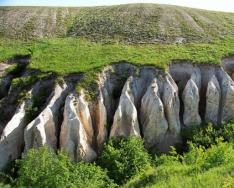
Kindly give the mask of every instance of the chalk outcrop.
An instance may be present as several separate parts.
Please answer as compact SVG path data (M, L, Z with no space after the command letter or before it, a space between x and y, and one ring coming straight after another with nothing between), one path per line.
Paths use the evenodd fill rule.
M90 162L96 159L99 154L101 154L104 143L110 138L135 136L144 139L146 148L156 153L168 152L170 147L181 142L181 130L189 127L193 125L199 126L202 122L212 122L215 126L219 126L221 122L230 120L234 118L234 82L230 76L233 72L234 68L226 72L221 68L217 66L205 65L183 64L182 69L178 64L174 67L170 66L170 74L149 66L139 67L124 63L107 67L99 76L97 84L97 98L89 102L84 94L88 93L83 90L79 93L74 91L75 81L67 79L62 85L57 84L54 88L54 80L43 85L40 81L36 84L37 92L48 88L45 98L46 100L45 105L41 105L39 115L32 121L27 123L26 112L27 106L31 105L32 97L24 101L17 109L12 111L7 120L0 122L0 127L3 127L3 131L0 141L0 169L3 169L11 161L20 157L23 151L26 152L30 149L46 145L52 150L63 150L68 153L71 159L76 162L83 161ZM9 93L14 93L13 86L4 98L4 102L8 99Z
M184 89L182 96L183 103L184 105L184 109L183 120L185 125L187 126L198 125L201 123L201 119L199 113L199 102L200 98L199 91L199 85L198 87L196 83L199 83L199 81L195 74L193 74L187 83Z
M35 118L32 122L28 124L24 132L24 136L25 146L24 150L26 153L29 149L33 148L37 148L45 145L49 147L50 149L55 150L57 149L58 122L59 110L63 103L67 92L68 92L68 87L65 83L61 86L57 84L51 96L51 98L48 104L44 110L39 114L37 118Z
M157 82L155 78L152 83L151 83L142 99L140 112L140 116L143 134L144 139L146 147L149 149L150 148L155 147L163 140L166 133L168 129L168 124L165 117L163 104L159 96L159 94Z
M96 152L92 149L93 130L91 122L91 118L89 114L88 107L84 101L83 96L76 97L76 95L72 94L70 94L66 99L64 110L64 118L61 129L60 138L60 148L69 154L70 158L74 161L77 162L82 160L88 162L94 161L93 160L97 157ZM80 110L82 109L83 111Z
M205 118L206 122L210 122L217 126L219 122L219 112L220 106L221 92L220 88L219 83L215 75L213 75L208 83L207 87L206 96L206 109Z
M31 102L30 100L26 100L20 105L15 114L5 127L1 136L0 143L0 169L2 169L6 167L8 163L20 157L23 150L24 144L24 129L26 125L26 109L29 105Z
M110 134L110 137L115 137L124 136L122 137L136 136L140 137L140 132L138 120L137 115L137 110L134 103L134 97L132 93L131 86L132 83L134 78L130 77L127 81L122 91L122 93L120 97L119 104L114 116L114 119Z
M98 152L99 150L100 152L104 143L107 139L108 134L107 129L107 112L106 108L104 104L104 100L102 92L99 92L99 95L95 104L94 106L93 104L93 126L96 133L96 138Z
M170 132L174 134L179 134L181 129L180 116L179 118L180 104L178 93L178 88L177 86L171 77L167 76L165 79L163 91L162 99L164 106L165 113L168 123L169 128L168 126Z
M222 99L222 121L228 121L234 118L234 84L233 80L230 77L226 72L222 72L222 83L221 85L223 94Z

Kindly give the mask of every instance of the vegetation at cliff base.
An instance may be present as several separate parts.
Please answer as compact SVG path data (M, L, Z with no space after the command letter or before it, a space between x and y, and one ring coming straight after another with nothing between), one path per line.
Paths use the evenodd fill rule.
M171 187L223 187L232 188L234 181L234 150L233 135L234 123L230 122L214 129L211 124L205 125L201 127L191 128L193 135L187 135L183 151L178 153L174 147L169 154L164 154L159 156L151 155L144 149L143 140L139 138L131 137L127 139L124 138L111 140L106 143L101 154L95 163L73 163L65 153L59 152L56 154L48 149L47 147L43 147L38 150L32 149L21 159L16 162L16 166L11 170L9 175L1 174L2 186L9 187L80 187L104 187L160 187L164 188Z

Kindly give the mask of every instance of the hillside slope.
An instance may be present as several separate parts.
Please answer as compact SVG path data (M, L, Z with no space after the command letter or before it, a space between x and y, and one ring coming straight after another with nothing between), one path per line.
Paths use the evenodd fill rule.
M130 4L126 5L103 7L79 8L57 8L35 7L4 7L0 8L0 36L4 37L23 38L30 39L33 37L59 37L74 36L85 37L95 41L107 42L114 41L120 41L128 43L156 43L161 42L166 43L186 41L189 42L208 42L213 38L234 37L234 13L226 13L200 10L174 6L150 4Z

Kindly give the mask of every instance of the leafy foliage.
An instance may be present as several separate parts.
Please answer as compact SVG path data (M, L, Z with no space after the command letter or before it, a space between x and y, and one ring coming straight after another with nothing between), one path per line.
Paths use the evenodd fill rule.
M83 163L73 164L67 156L62 153L55 154L45 147L38 150L30 150L26 156L22 159L18 161L19 168L18 177L16 181L16 186L35 187L108 187L113 187L115 186L111 180L107 176L106 172L99 167L94 164L89 164Z
M144 148L142 139L131 137L133 138L125 139L123 138L119 140L111 140L106 144L105 145L102 153L99 159L98 164L103 168L107 169L108 171L108 176L112 179L114 179L116 183L121 184L125 182L133 176L135 175L144 169L150 166L151 161L149 155Z
M208 148L212 145L216 144L216 139L219 138L223 138L225 142L226 141L230 141L229 142L233 141L234 137L234 123L233 121L229 121L231 122L224 123L219 126L220 127L215 127L210 123L204 125L200 127L201 126L196 126L189 128L185 129L182 133L182 137L183 137L185 143L188 142L190 142L197 146L201 145L202 146L206 148Z
M233 173L234 165L234 151L232 143L222 142L222 139L216 139L217 144L212 145L208 150L201 146L197 146L191 143L189 145L189 151L182 155L177 154L173 153L173 155L163 155L156 159L156 167L152 167L147 169L136 176L123 187L179 187L222 187L232 187L234 182L234 171Z

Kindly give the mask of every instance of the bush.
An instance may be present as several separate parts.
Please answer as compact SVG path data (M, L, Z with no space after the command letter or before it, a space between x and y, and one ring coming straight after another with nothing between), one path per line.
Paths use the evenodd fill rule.
M198 146L200 145L206 147L204 148L209 148L211 145L216 143L215 141L218 136L219 138L219 134L218 132L213 126L211 123L208 124L200 126L194 126L190 128L186 128L184 131L183 129L182 136L184 140L184 143L191 142L195 145ZM188 149L187 147L186 149Z
M205 148L201 146L197 146L191 143L190 144L190 148L188 152L184 154L183 158L183 162L188 165L192 165L199 168L203 170L208 170L208 169L234 162L234 153L233 144L231 143L225 142L224 143L222 139L218 139L216 140L217 144L213 145L209 148L205 150Z
M124 139L124 138L116 140L111 140L106 144L105 145L101 156L100 157L98 162L100 166L107 169L108 171L108 176L113 179L116 183L121 184L122 184L141 171L148 167L149 167L151 162L150 157L146 150L144 148L143 142L140 138L130 137L132 138Z
M184 129L182 133L182 136L184 140L184 143L191 142L195 145L198 146L202 146L206 148L210 148L212 145L216 144L216 139L218 138L222 138L225 140L223 141L233 142L234 140L234 121L229 121L231 122L224 123L218 127L215 127L210 123L200 126L196 126L189 128ZM188 149L188 145L185 145L183 149L184 150L186 151Z
M173 187L177 188L182 187L190 188L195 187L202 187L206 188L213 187L233 187L234 179L234 175L233 171L234 167L234 151L232 143L225 142L221 139L216 139L216 144L207 149L202 146L197 146L189 142L189 151L181 155L174 153L171 155L163 155L157 158L156 159L156 167L149 168L133 177L133 178L124 185L125 188L140 187L160 187L162 188Z
M72 163L68 157L62 153L56 154L44 147L37 150L30 150L27 155L17 162L19 167L18 177L16 181L16 186L19 187L23 186L28 187L113 187L115 186L111 180L107 176L106 172L99 167L94 164L87 164L82 162L77 164Z
M234 121L232 121L222 124L219 130L219 135L223 137L224 138L224 142L225 141L233 142L234 140Z

